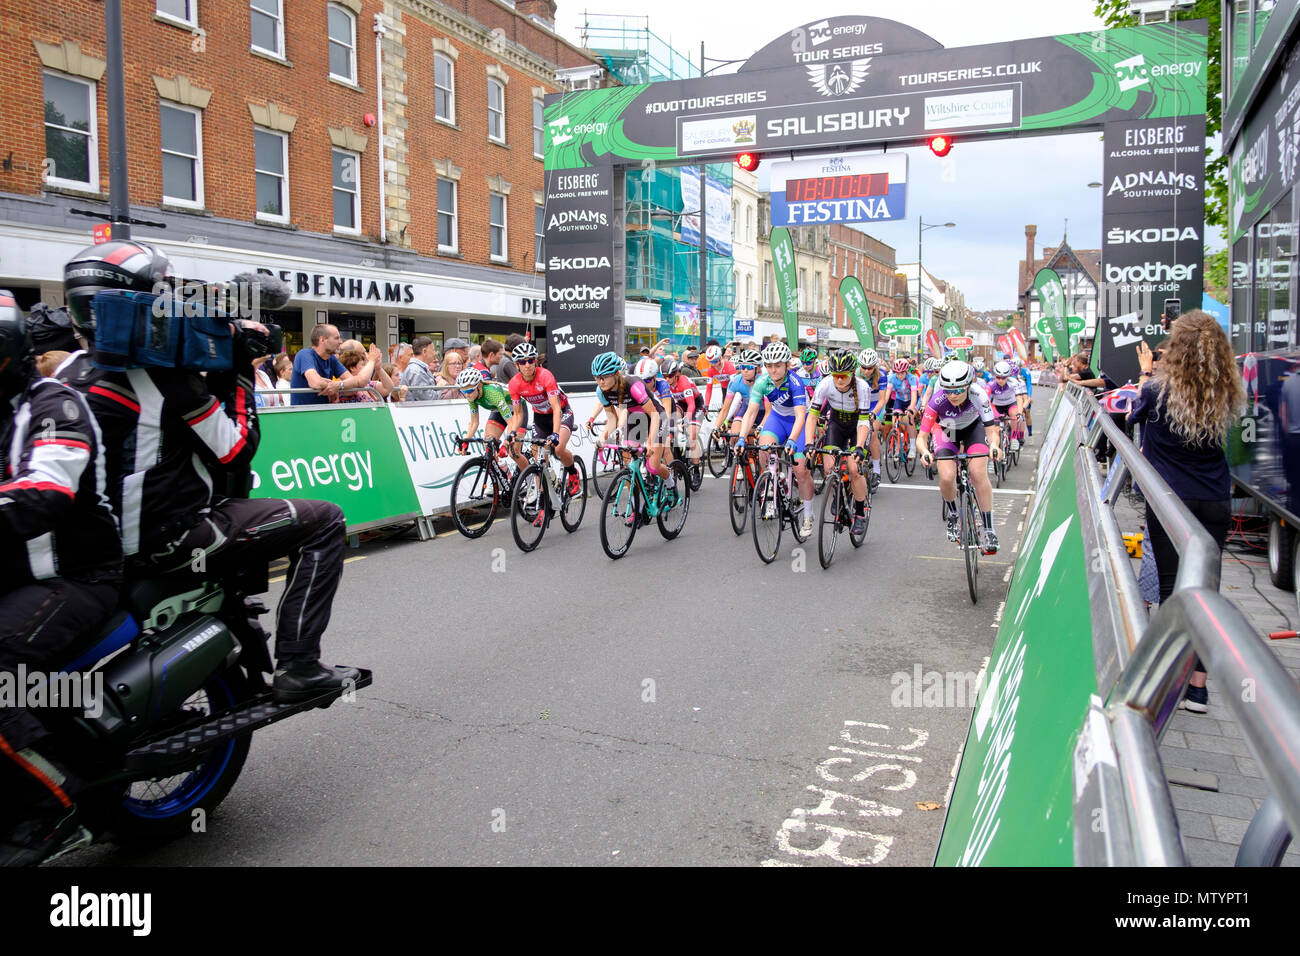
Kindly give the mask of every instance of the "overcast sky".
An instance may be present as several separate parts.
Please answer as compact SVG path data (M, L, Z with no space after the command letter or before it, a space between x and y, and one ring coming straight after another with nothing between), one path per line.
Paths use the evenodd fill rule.
M1076 248L1100 248L1102 190L1087 185L1102 178L1102 146L1099 132L982 143L956 141L950 156L940 160L925 149L910 149L908 219L873 225L866 231L895 248L899 263L917 259L917 214L928 224L955 221L956 227L925 230L922 262L928 271L964 291L968 307L976 310L1011 308L1016 304L1017 263L1024 257L1026 223L1038 225L1038 248L1059 243L1068 217L1069 243ZM649 29L698 62L701 40L708 59L744 59L787 30L830 16L858 14L899 20L930 35L948 48L1098 29L1101 23L1093 14L1094 0L1000 0L995 4L958 0L930 0L909 4L871 0L805 0L800 4L748 3L706 3L699 0L610 0L610 6L587 9L649 20ZM573 0L560 0L556 19L560 34L579 43L584 10Z

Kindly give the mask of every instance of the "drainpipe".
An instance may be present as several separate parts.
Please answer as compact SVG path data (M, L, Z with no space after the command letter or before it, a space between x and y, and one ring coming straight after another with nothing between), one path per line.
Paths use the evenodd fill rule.
M387 244L385 187L384 128L384 117L382 57L382 40L387 33L382 14L375 13L373 20L373 29L375 34L377 111L377 126L379 141L378 160L379 168L378 191L380 207L380 227L381 243Z

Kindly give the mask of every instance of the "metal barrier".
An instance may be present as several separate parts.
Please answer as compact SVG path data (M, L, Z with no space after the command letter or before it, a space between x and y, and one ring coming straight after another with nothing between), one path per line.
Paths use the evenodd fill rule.
M1079 481L1080 511L1095 546L1089 589L1093 607L1094 645L1099 690L1106 696L1103 724L1109 740L1097 741L1097 723L1086 720L1080 735L1080 750L1112 749L1116 762L1076 760L1075 859L1079 865L1185 865L1178 825L1157 747L1183 694L1196 656L1229 688L1243 690L1220 695L1238 722L1291 832L1300 832L1300 690L1239 609L1219 593L1220 553L1213 540L1089 392L1069 384L1060 414L1074 414L1073 439L1078 444L1075 466ZM1154 612L1149 623L1113 509L1128 477L1136 481L1149 506L1180 555L1174 594ZM1115 450L1115 460L1103 482L1094 447L1103 435ZM1105 820L1125 822L1123 826L1094 827L1096 809Z

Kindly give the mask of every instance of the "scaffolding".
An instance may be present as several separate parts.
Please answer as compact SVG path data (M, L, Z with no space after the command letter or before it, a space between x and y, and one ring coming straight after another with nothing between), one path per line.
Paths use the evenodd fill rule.
M581 39L581 44L603 59L608 70L622 83L627 85L693 78L702 75L699 67L688 57L674 50L670 43L650 31L649 18L584 12Z

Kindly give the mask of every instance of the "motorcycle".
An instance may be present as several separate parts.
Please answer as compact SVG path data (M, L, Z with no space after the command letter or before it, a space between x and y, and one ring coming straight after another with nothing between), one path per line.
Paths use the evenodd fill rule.
M54 748L86 785L75 794L77 827L45 856L48 860L84 847L110 833L123 842L161 842L192 831L196 818L211 813L229 793L243 768L255 730L309 710L328 707L338 698L353 699L356 690L372 684L372 672L361 669L354 686L345 685L293 704L275 704L268 676L273 670L266 633L258 619L267 607L246 595L265 593L268 587L266 568L242 571L230 579L197 583L187 574L141 580L125 586L120 608L103 624L92 647L59 669L61 674L82 675L82 685L94 688L78 709L59 707L48 710Z

